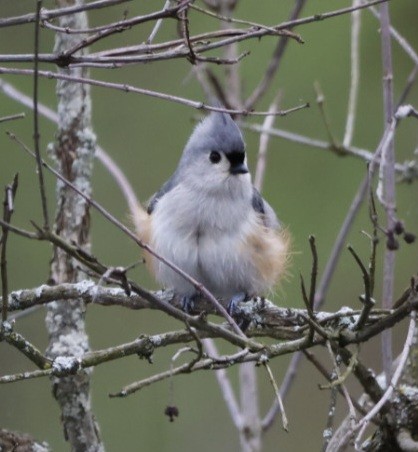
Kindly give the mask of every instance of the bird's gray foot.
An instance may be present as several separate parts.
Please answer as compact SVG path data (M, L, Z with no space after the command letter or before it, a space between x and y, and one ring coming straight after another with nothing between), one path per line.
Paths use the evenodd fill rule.
M228 313L235 319L238 325L242 331L245 331L248 327L251 321L243 316L238 308L238 304L248 299L248 295L244 291L233 296L230 300L227 309Z

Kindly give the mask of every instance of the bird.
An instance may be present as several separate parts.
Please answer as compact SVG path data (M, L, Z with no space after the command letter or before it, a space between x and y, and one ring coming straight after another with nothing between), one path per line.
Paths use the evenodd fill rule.
M257 296L266 296L286 272L289 253L289 234L279 221L273 209L252 184L247 162L244 140L239 127L228 113L216 111L206 116L195 128L186 145L174 173L151 198L146 209L141 207L137 213L135 223L138 238L149 245L157 254L174 264L205 287L218 299L226 301L229 313L234 313L239 303ZM145 252L145 260L150 271L164 288L173 290L175 294L181 297L184 310L189 311L200 296L194 285L152 254Z

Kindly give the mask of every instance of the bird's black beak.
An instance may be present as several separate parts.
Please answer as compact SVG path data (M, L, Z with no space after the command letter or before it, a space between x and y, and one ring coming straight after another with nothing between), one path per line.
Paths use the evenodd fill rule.
M225 154L230 164L229 172L233 175L245 174L249 172L248 168L245 161L245 152L242 150L234 150Z
M230 170L230 174L234 175L245 174L249 172L247 165L243 162L241 163L237 163L233 165L231 164Z

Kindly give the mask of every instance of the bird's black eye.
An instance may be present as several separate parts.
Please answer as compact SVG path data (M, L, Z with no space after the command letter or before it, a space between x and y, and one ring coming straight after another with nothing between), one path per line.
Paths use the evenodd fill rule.
M221 155L220 153L216 151L212 151L209 156L210 161L214 164L219 163L221 159Z

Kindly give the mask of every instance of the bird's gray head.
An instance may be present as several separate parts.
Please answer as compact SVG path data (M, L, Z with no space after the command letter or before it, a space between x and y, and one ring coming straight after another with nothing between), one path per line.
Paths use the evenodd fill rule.
M184 150L178 169L181 179L190 179L194 185L204 186L207 190L211 188L216 189L225 183L232 185L251 183L246 161L245 146L240 130L229 114L213 112L197 125Z

